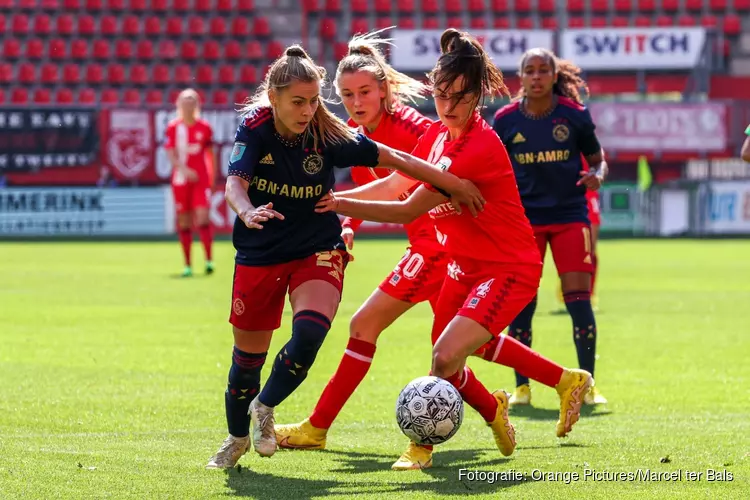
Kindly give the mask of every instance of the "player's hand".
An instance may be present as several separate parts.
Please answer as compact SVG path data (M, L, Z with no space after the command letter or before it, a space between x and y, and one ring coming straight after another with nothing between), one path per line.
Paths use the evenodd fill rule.
M354 230L350 227L344 227L341 232L341 236L348 250L352 250L354 242Z
M198 174L195 170L186 167L182 169L183 174L184 174L188 181L192 182L196 182L198 179Z
M317 203L315 209L315 213L323 213L331 211L335 211L338 207L338 201L334 195L333 191L330 191L320 199Z
M281 220L286 219L283 215L273 209L273 203L269 203L252 209L244 211L239 214L240 218L247 227L251 229L262 229L262 223L274 218Z
M587 171L580 171L581 179L575 184L578 186L583 185L589 190L595 191L601 188L603 180L602 176L598 171L594 170Z
M458 214L461 214L461 210L460 205L466 205L473 217L478 217L478 212L482 211L486 202L480 191L470 180L462 179L460 184L461 189L451 194L451 203Z

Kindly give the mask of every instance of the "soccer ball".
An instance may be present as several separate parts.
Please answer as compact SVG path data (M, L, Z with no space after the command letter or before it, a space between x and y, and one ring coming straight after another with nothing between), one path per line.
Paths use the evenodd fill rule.
M415 443L425 445L434 445L443 443L450 439L458 430L462 422L464 411L462 399L457 389L446 380L432 376L424 376L411 381L400 393L396 406L397 422L403 433Z

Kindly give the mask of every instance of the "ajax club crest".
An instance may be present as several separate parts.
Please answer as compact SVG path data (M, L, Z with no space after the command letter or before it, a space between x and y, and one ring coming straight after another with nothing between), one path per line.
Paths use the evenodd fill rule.
M304 158L302 166L306 174L310 175L314 175L318 173L322 170L323 166L323 160L321 156L317 154L313 154Z
M553 136L556 141L560 142L564 142L568 139L570 134L569 130L567 126L562 124L557 124L553 129Z

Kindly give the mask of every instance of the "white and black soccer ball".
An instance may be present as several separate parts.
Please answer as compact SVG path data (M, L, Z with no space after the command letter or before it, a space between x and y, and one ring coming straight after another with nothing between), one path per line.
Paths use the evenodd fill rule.
M462 399L458 391L452 384L445 380L434 376L424 376L411 381L400 393L396 406L397 422L403 433L417 444L428 445L434 445L443 443L450 439L460 428L463 418L464 411Z

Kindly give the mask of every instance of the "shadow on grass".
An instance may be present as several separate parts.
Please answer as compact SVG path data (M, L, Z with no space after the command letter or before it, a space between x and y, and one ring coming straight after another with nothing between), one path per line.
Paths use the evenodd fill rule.
M531 420L545 420L554 421L558 420L559 414L559 409L539 408L529 405L524 405L520 406L514 406L510 408L509 413L510 417L519 417ZM591 406L587 405L583 405L581 409L581 418L589 418L606 416L612 413L611 411L600 407Z

